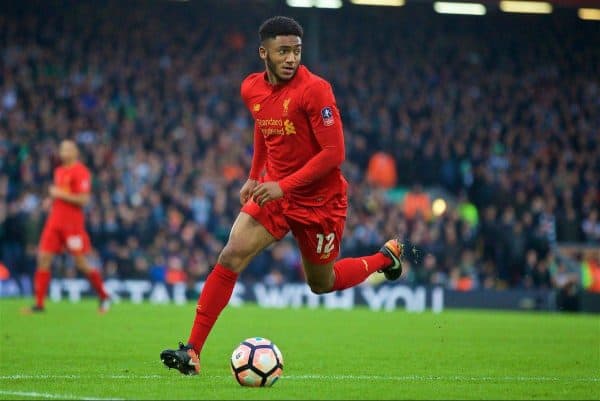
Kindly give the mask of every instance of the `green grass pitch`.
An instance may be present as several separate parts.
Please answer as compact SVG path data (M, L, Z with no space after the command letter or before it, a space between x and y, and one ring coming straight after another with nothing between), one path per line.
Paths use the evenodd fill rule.
M194 314L194 304L184 306L120 303L105 315L98 315L91 299L78 304L49 302L44 315L22 315L19 308L30 305L31 299L0 300L0 399L346 399L600 399L600 320L597 316L542 313L448 310L441 313L374 312L361 308L351 311L316 309L264 309L254 306L226 309L211 334L201 357L202 371L201 376L187 377L163 367L158 356L162 349L176 346L178 340L186 341ZM243 388L230 376L229 357L239 341L251 336L268 337L280 347L285 359L284 375L272 388Z

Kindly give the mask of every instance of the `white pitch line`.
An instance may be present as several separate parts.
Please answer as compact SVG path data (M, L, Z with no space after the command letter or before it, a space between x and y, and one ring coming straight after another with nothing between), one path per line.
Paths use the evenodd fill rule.
M6 375L0 376L0 380L16 380L45 379L91 379L154 379L166 377L163 375L95 375L54 375L40 374L36 375L20 374L14 375Z
M578 377L580 378L564 377L532 376L422 376L418 375L398 376L359 375L299 375L287 376L284 374L282 378L301 380L311 379L314 380L360 380L391 381L442 381L446 380L457 381L505 381L509 382L528 381L538 381L542 382L553 381L598 382L600 382L600 377Z
M354 380L377 381L400 381L404 382L417 381L449 381L484 382L488 381L515 382L559 382L563 381L580 382L600 382L600 377L562 377L540 376L466 376L456 375L444 376L422 375L389 376L375 375L287 375L284 373L281 379L294 380ZM4 375L0 376L0 380L15 380L72 379L76 380L81 379L117 379L133 380L137 379L141 380L152 379L170 379L174 375L80 375L49 375L43 374L35 375L17 374L15 375ZM219 379L229 378L230 376L211 375L210 376L205 375L201 377Z
M0 394L15 396L32 397L36 398L59 399L63 400L67 399L80 400L97 400L101 401L108 400L121 400L123 399L112 398L90 397L79 396L75 395L63 394L45 393L35 392L8 391L4 390L0 390Z

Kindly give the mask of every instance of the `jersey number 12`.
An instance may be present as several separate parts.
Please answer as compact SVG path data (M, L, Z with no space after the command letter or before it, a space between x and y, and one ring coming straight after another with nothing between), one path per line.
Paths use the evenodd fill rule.
M316 252L320 254L321 253L329 254L333 250L334 246L335 233L330 233L326 235L321 233L316 234L318 243L317 244L317 248Z

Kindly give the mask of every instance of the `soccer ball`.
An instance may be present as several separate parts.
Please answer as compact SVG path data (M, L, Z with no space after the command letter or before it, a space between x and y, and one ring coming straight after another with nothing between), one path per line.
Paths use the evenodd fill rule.
M282 374L283 368L283 357L278 347L271 341L265 338L257 337L253 337L242 341L239 345L233 352L231 358L231 366L232 374L241 386L261 387L270 387L279 379Z

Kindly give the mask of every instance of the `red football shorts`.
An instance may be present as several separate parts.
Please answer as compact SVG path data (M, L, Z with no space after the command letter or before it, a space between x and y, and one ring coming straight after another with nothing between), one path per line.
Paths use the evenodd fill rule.
M269 202L260 207L251 198L240 210L250 215L269 231L278 240L282 239L291 230L297 242L303 258L313 264L326 264L336 259L339 254L341 241L345 225L347 206L347 199L345 195L340 195L333 198L321 206L305 206L297 205L293 201L283 198Z
M76 226L63 226L55 224L46 224L41 235L39 247L40 251L50 253L60 253L66 250L70 253L75 255L80 254L85 254L89 252L91 248L91 243L88 235L84 227Z

